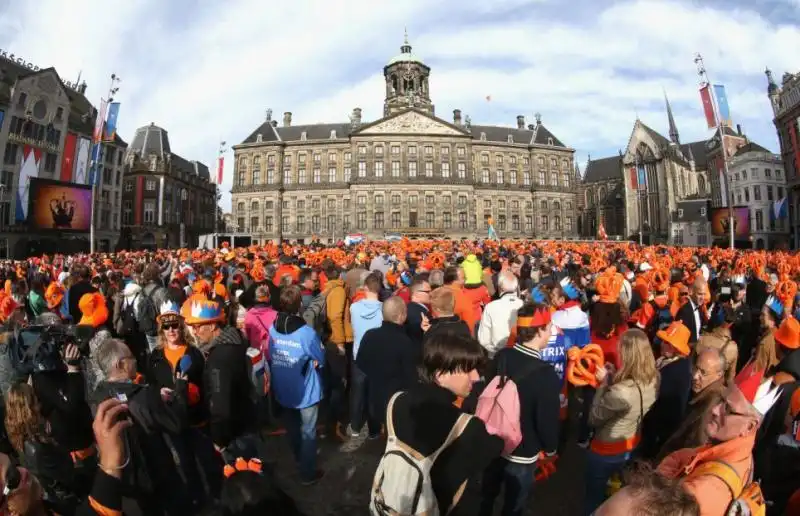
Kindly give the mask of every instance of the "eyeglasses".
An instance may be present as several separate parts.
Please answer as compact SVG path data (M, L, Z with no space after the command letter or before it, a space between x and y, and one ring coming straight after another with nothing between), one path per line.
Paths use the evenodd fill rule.
M181 327L179 323L167 323L162 325L162 329L165 331L172 330L177 330Z
M732 407L728 401L723 399L722 402L723 408L726 416L735 416L748 417L752 417L752 415L747 413L738 412Z

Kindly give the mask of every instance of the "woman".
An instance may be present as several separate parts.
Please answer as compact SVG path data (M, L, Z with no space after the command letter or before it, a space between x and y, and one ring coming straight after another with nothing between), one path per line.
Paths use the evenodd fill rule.
M180 312L180 306L168 300L161 307L157 320L158 324L157 347L150 356L146 372L148 383L161 389L162 397L168 400L175 387L175 377L177 373L184 373L188 378L188 392L189 418L191 426L202 427L207 423L207 415L202 399L201 390L205 360L202 352L190 344L192 338Z
M764 371L766 375L771 374L773 368L777 366L779 362L777 351L776 343L774 335L780 323L783 312L783 305L776 298L771 297L764 306L761 312L760 319L762 330L761 337L754 353L752 364L755 370L760 371Z
M90 355L88 359L82 359L87 362L83 367L86 386L86 392L93 392L98 383L103 380L104 376L96 359L97 350L102 342L112 337L106 326L109 315L106 300L99 292L85 294L80 298L79 306L82 316L77 325L94 327L94 334L89 343Z
M630 459L640 440L641 425L645 414L655 402L659 377L650 343L645 333L638 329L630 329L622 335L619 342L620 369L612 374L613 365L598 369L595 374L599 383L589 415L589 423L595 430L587 456L584 513L588 515L601 505L605 497L607 483L610 477L621 470Z
M43 488L48 505L57 512L63 514L72 514L79 501L78 495L86 494L86 487L76 485L73 464L68 450L57 445L50 436L44 419L40 411L39 402L31 386L27 384L17 384L9 390L6 405L5 426L11 443L19 458L22 465L36 477Z

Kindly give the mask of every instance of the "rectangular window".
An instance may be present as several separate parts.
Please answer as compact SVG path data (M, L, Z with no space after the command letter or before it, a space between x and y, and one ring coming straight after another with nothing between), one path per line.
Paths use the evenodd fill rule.
M358 150L359 155L365 155L367 154L367 150L366 146L360 146L359 145Z
M335 209L336 207L336 199L328 199L327 201L327 205L328 209Z
M384 163L380 161L376 162L375 163L375 177L383 177L384 167Z
M384 217L383 212L375 212L374 217L374 228L377 229L382 229L384 225Z
M784 191L783 187L779 187L781 186L777 187L777 199L779 200L783 198L784 196Z
M357 215L357 228L360 229L366 229L366 219L367 215L366 212L359 212Z
M442 227L445 229L450 229L452 224L451 216L450 212L443 212L442 217Z
M5 150L3 159L3 163L7 165L12 165L16 164L17 156L19 148L17 144L7 143L5 147Z
M771 169L766 169L764 170L765 174L765 178L771 178L772 174Z
M283 160L283 164L286 165L290 165L291 163L291 156L287 154L287 155L284 156Z
M313 182L316 183L320 183L321 179L321 170L318 168L314 168L313 171Z
M414 205L418 204L417 203L418 198L417 195L410 195L409 198L409 204Z
M744 191L745 202L748 203L750 202L750 192L748 187L746 187L745 186Z
M443 163L441 164L442 170L442 177L445 178L449 178L450 176L450 163Z
M458 163L457 166L457 170L458 178L461 179L465 179L466 177L466 163Z
M415 161L410 161L408 164L408 177L416 177L417 175L417 162Z
M466 153L466 148L462 146L458 146L460 147L457 147L457 156L460 157L465 157Z
M319 164L321 161L321 155L319 152L315 152L314 154L313 152L313 160L315 164Z
M525 186L529 186L530 184L530 172L526 171L524 171L523 174L523 183Z
M143 202L144 222L147 223L153 223L155 219L155 201L151 200L147 200Z
M434 204L434 196L432 195L426 195L425 200L426 204L430 204L428 205Z
M392 169L391 174L392 172L392 177L396 178L400 176L400 162L398 161L392 161Z
M546 215L542 215L541 218L541 229L544 231L548 231L548 218Z
M274 173L274 169L268 169L267 172L267 184L274 184L275 180Z
M517 183L517 172L515 171L511 171L509 175L510 183L516 185Z
M459 212L459 228L462 229L467 229L467 216L466 212Z
M289 216L282 216L281 221L281 231L284 233L289 233L290 231L290 221Z
M352 160L352 153L349 151L348 151L344 153L344 159L347 163L348 162Z
M489 155L485 153L481 155L481 163L484 164L488 164L489 162Z
M257 185L261 183L260 170L258 170L254 169L252 175L252 181L254 185Z
M376 145L375 148L375 154L382 157L384 149L382 145Z
M296 206L297 210L303 210L305 207L305 201L303 200L297 200L296 202Z
M428 228L434 228L435 226L435 213L433 212L426 212L425 217L425 227Z
M533 228L533 217L530 215L526 215L525 218L525 231L528 232L532 232Z
M54 172L56 168L57 154L47 153L45 159L44 169L48 172Z
M428 145L424 147L425 155L428 156L432 155L433 153L433 146Z
M146 183L146 190L150 191L154 191L156 188L156 181L154 180L147 180Z
M336 182L336 168L334 167L330 167L328 173L328 182L332 183Z
M351 227L350 219L350 215L346 213L343 217L343 221L342 226L343 231L348 231Z
M571 231L572 229L572 217L568 216L565 219L565 230L567 231Z
M753 195L754 201L760 201L761 199L761 194L760 185L755 185L753 188Z
M318 215L314 215L312 216L311 225L311 231L314 232L318 232L320 228L320 216Z
M306 177L306 169L301 167L298 171L298 183L302 184L306 183L307 178Z
M769 185L765 188L767 188L767 199L768 201L772 201L774 200L773 191L773 186Z
M499 184L503 184L504 180L504 173L502 170L498 170L496 173L496 182Z
M298 215L297 218L296 224L297 232L302 234L305 230L305 220L303 215Z
M502 166L503 164L503 156L501 155L496 155L496 165L498 166Z
M358 166L358 177L362 178L366 177L367 167L367 165L365 161L359 161Z
M357 196L357 204L360 205L365 205L366 203L366 196L362 195L358 195L360 196Z
M431 162L425 162L425 176L429 178L433 177L433 163Z
M517 215L512 215L512 230L515 231L520 231L520 223L519 216Z
M251 216L250 230L253 231L258 231L259 223L259 217L257 216L253 216L252 218Z
M316 210L320 208L320 199L312 199L312 209L314 209Z
M344 181L346 182L350 182L351 178L351 168L350 166L346 166L344 170Z
M392 204L400 204L401 202L401 196L398 194L392 194L391 199Z
M538 174L539 182L538 184L543 185L545 184L545 172L542 170L540 170Z
M399 155L400 153L400 147L396 145L393 145L391 148L391 154L394 155Z
M267 158L267 162L268 166L274 166L275 164L275 156L274 154L270 154ZM244 162L244 157L243 160Z
M336 161L336 153L332 152L331 151L328 155L328 163L335 163Z
M742 180L747 180L748 176L748 173L746 169L743 169L742 172Z
M417 147L415 146L409 146L408 149L408 154L412 156L416 156L417 154Z
M394 229L400 228L401 222L401 216L400 212L392 212L391 217L391 227Z

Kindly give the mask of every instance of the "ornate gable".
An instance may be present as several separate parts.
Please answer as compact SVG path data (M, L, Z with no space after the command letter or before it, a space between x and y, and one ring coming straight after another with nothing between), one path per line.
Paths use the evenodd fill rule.
M362 127L354 133L359 135L378 134L416 134L462 136L468 136L468 133L463 129L439 119L416 110L411 109L377 121L371 124Z

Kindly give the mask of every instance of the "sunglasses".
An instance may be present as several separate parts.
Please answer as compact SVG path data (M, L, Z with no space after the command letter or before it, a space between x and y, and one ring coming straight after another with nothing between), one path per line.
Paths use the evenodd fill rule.
M166 331L171 330L176 330L180 329L180 323L167 323L162 325L162 330Z

